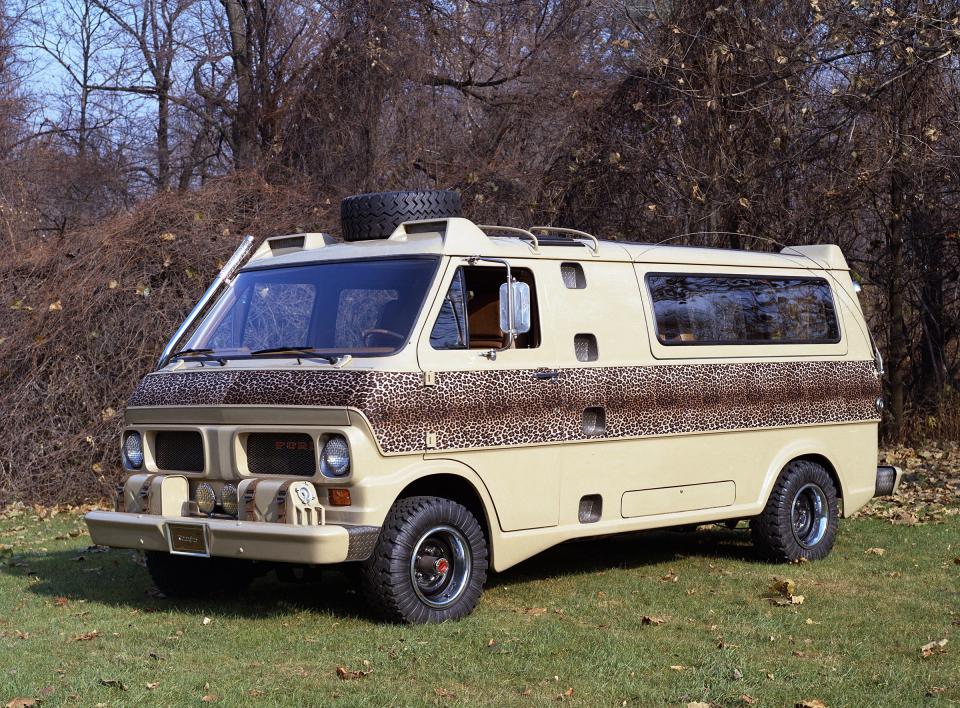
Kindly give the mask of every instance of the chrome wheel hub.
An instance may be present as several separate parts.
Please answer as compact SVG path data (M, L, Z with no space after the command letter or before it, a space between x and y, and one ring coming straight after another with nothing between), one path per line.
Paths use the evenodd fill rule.
M425 532L416 543L410 561L410 576L414 590L420 600L432 608L441 609L453 604L462 594L466 587L471 573L471 560L468 541L461 531L449 525L438 525Z
M794 537L797 543L804 548L811 548L820 543L826 534L829 521L829 506L825 494L821 488L815 484L809 483L799 489L794 498L791 508L791 524Z

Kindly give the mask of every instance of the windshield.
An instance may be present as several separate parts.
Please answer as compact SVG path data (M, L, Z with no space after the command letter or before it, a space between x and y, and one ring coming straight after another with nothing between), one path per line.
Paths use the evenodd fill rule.
M268 349L305 348L316 354L366 356L384 356L398 351L406 342L423 303L437 266L437 258L404 258L320 263L241 272L200 323L183 348L193 350L210 350L222 358L240 358L259 353L277 356L292 356L289 352L261 352Z

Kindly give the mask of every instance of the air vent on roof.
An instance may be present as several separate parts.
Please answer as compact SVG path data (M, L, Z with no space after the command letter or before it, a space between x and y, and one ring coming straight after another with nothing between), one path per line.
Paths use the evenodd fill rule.
M302 234L295 236L289 236L274 238L268 240L271 250L275 253L280 250L289 249L303 249L305 242L305 238Z

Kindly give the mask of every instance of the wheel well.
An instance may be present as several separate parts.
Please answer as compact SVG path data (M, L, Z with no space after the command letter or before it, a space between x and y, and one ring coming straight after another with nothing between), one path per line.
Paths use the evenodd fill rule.
M815 454L801 456L795 459L809 460L822 466L830 476L836 488L838 498L843 499L843 492L839 477L832 463L824 456Z
M485 534L489 545L491 538L490 521L487 516L483 502L474 486L467 480L462 477L452 474L435 474L418 479L411 483L398 495L398 499L414 496L430 496L441 497L461 504L471 512L480 524Z

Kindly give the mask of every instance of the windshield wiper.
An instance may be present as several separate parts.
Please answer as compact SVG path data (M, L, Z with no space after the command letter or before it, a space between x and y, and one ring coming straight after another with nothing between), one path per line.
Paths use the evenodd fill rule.
M317 358L325 360L330 364L334 364L338 361L338 357L320 353L316 348L305 346L301 347L293 346L278 347L256 350L251 352L249 356L264 356L274 354L284 354L301 355L305 358Z
M226 362L223 357L214 356L213 353L215 350L208 348L188 348L176 352L169 357L168 361L188 356L193 356L202 359L207 359L215 361L224 367Z

